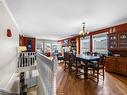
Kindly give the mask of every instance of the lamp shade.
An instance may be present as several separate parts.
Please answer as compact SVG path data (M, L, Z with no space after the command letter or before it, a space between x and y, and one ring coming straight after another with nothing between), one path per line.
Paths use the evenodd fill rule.
M26 51L27 50L26 46L19 46L17 49L19 52Z
M82 25L82 29L79 33L79 35L83 36L87 36L89 33L88 31L87 33L85 26L85 22L83 22Z
M81 31L80 30L79 35L84 35L84 33L85 32Z

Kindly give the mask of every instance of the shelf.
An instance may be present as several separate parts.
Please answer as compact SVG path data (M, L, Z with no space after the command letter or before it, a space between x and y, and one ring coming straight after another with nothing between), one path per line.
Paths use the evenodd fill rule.
M117 48L117 44L118 46L117 41L117 34L113 33L114 34L109 34L108 37L108 47L109 49L113 49Z

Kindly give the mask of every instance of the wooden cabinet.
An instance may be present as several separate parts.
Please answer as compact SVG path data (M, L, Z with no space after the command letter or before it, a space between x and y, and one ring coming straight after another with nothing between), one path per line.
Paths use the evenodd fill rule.
M70 51L71 51L75 53L76 53L76 48L77 50L76 45L76 40L74 39L75 40L71 40L70 43Z
M108 34L108 50L127 50L127 32L126 31L124 32L119 32Z
M115 68L114 65L116 63L116 59L113 58L113 60L111 57L107 57L105 62L106 64L105 63L106 69L106 71L110 71L108 72L114 71ZM109 62L109 60L110 60L110 61ZM108 69L107 70L107 68L108 68Z
M77 50L77 43L76 38L69 38L71 39L66 39L65 38L64 43L62 47L63 47L66 48L64 47L68 48L69 52L73 52L71 53L76 54Z
M118 47L121 49L127 49L127 32L122 32L118 34Z
M118 38L116 33L111 33L113 34L109 34L108 37L108 48L111 49L117 49L118 47Z
M117 58L116 61L116 65L115 63L116 68L116 72L120 74L127 75L127 58Z
M127 57L107 57L105 63L106 61L105 65L107 73L108 72L114 72L119 74L126 75L127 77Z

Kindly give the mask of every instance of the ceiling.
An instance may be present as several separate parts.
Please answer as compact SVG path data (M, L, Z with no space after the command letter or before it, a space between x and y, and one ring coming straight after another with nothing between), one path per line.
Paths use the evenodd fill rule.
M86 22L86 27L87 31L92 31L100 29L118 24L122 23L127 22L127 9L126 11L127 4L127 0L6 0L6 2L18 25L21 31L20 33L24 35L33 36L38 38L47 39L51 39L55 40L65 38L73 35L77 35L81 29L81 26L82 22Z

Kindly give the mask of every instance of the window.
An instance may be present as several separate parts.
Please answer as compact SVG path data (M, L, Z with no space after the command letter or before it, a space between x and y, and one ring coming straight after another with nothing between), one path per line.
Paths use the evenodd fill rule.
M80 53L83 54L86 52L89 52L90 50L90 36L87 36L83 38L80 38Z
M57 55L58 53L58 43L56 42L52 42L52 53L53 55Z
M108 52L107 47L107 33L101 33L103 34L98 34L93 36L93 42L92 40L93 44L93 52L104 53L102 54L107 54L107 50Z
M44 46L45 46L44 53L48 53L51 52L51 42L47 41L45 41Z
M45 53L47 53L54 54L54 55L58 53L58 46L59 46L57 42L57 41L48 40L38 39L37 40L37 50L44 54Z

